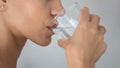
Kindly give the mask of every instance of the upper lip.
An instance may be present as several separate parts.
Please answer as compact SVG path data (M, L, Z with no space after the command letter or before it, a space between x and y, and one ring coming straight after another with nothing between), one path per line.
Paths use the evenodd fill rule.
M53 24L52 26L48 26L49 29L55 29L57 26L57 24Z
M57 20L54 20L52 25L51 26L47 26L49 27L47 28L54 29L58 26L58 24Z

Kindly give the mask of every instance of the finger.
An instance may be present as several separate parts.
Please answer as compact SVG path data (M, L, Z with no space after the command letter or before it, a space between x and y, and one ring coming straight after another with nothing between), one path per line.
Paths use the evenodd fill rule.
M90 16L90 20L92 27L98 28L100 20L100 17L96 15L92 14Z
M102 54L105 53L105 52L107 48L107 45L104 41L102 47L103 45L103 49L101 50L103 50Z
M106 32L106 30L104 26L100 26L98 27L99 33L100 35L104 35Z
M86 7L84 7L81 12L80 17L80 24L87 24L89 21L89 9Z
M80 17L80 22L77 27L74 34L72 35L74 35L80 32L81 26L85 28L88 26L89 20L89 9L86 7L84 7L81 12Z
M97 62L98 60L102 55L103 54L104 54L107 48L107 44L104 42L103 42L99 45L97 53L95 57L96 57L98 58L94 61Z
M59 39L58 42L59 46L63 48L66 48L68 44L68 40L66 39Z
M104 41L99 45L98 53L99 51L99 55L101 55L106 51L107 45Z

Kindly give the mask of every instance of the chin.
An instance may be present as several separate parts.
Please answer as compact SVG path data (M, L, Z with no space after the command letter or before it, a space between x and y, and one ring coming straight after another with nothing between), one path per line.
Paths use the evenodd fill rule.
M51 42L51 37L50 39L46 39L37 41L35 43L41 46L48 46Z

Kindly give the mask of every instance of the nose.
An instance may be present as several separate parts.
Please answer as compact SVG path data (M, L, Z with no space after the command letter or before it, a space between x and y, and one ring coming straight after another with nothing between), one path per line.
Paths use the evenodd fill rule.
M62 6L61 2L57 2L56 4L52 6L51 13L53 16L59 16L57 15L62 16L66 13L65 12L63 5Z

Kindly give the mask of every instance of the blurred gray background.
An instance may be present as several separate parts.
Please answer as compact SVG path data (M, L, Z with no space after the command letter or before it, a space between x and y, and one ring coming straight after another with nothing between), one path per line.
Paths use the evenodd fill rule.
M120 36L120 0L62 0L63 5L66 7L66 6L70 6L72 3L77 2L82 6L86 6L90 8L91 13L94 13L100 16L101 18L101 24L105 26L107 30L105 37L105 41L107 42L108 47L106 52L105 53L98 62L96 66L96 68L120 68ZM27 42L24 48L18 61L17 68L68 68L67 66L66 59L64 54L64 50L58 46L57 41L57 36L53 36L53 40L51 44L47 47L42 47L37 45L29 40Z

